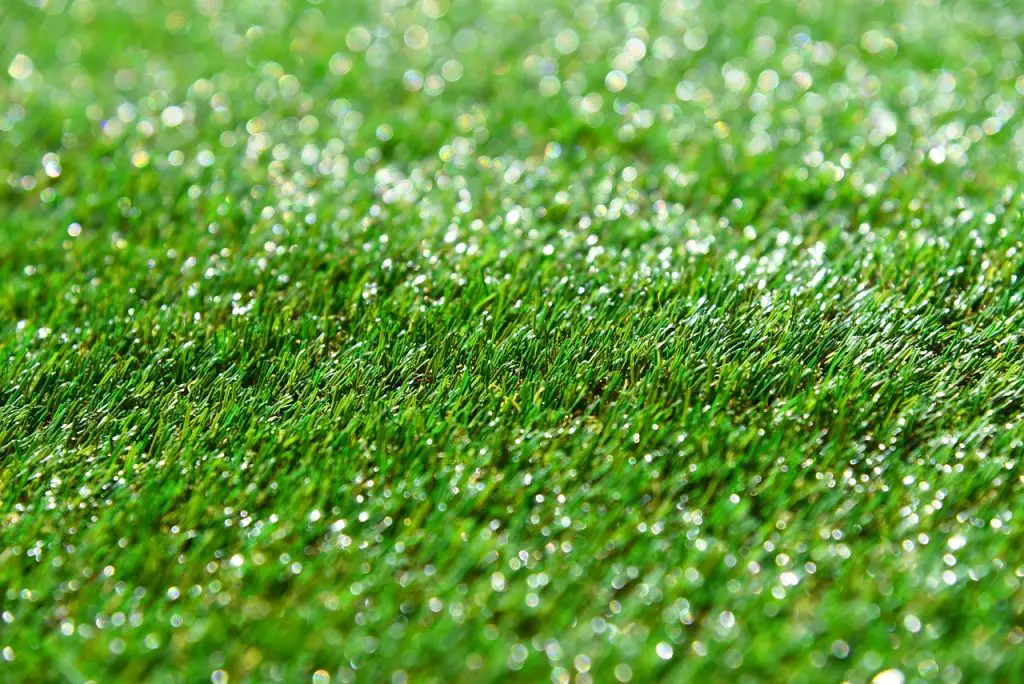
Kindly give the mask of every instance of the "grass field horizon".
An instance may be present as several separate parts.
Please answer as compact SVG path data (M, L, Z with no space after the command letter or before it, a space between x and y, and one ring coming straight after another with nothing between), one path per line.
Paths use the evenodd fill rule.
M1017 682L1024 676L1024 347L1024 186L1024 23L1014 2L974 0L661 0L484 0L6 0L0 12L0 681L20 682L715 682Z

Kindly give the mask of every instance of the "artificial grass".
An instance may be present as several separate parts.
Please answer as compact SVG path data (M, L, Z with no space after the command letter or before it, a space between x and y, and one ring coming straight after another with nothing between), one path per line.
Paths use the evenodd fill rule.
M7 681L393 681L756 681L1009 682L1024 673L1022 346L1022 23L1012 2L905 0L886 2L675 0L636 3L427 0L416 2L9 0L0 18L0 357L0 679Z

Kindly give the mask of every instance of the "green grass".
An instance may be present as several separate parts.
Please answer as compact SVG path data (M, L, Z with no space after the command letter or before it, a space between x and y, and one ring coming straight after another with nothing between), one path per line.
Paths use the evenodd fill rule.
M4 0L0 26L0 681L543 682L1011 682L1024 678L1024 352L1023 25L1017 3L982 0L635 1L503 0Z

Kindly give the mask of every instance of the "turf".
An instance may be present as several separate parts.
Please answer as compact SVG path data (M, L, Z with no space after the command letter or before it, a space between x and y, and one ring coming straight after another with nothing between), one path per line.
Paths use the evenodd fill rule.
M522 0L4 0L0 23L0 681L637 682L1010 682L1024 677L1024 422L1022 187L1022 23L1017 3L975 0L672 0L625 3Z

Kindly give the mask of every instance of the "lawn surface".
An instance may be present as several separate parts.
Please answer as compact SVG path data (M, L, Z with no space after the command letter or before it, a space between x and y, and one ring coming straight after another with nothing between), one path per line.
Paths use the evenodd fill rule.
M0 680L7 682L717 682L1008 682L1024 676L1024 218L1024 27L1018 2L979 0L677 0L624 2L551 0L2 0L0 26Z

